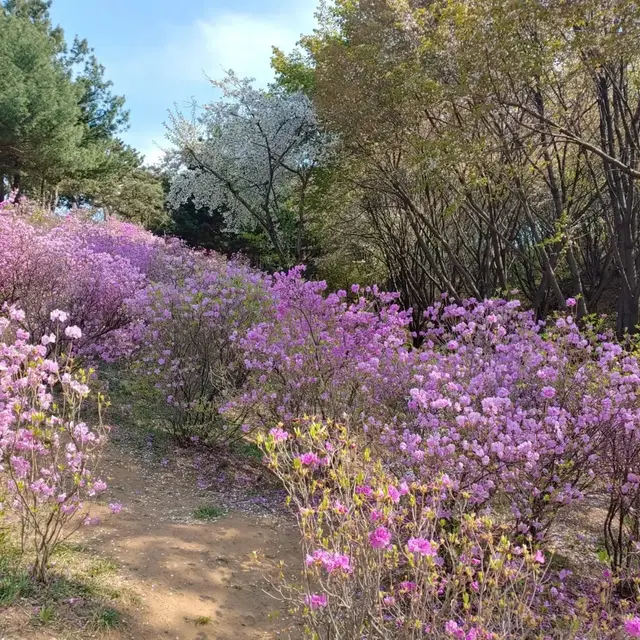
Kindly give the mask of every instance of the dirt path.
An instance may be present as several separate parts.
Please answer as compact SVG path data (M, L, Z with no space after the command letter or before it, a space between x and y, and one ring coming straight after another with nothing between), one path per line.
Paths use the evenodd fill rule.
M191 459L186 458L163 461L165 465L147 463L113 445L105 460L110 489L106 500L123 504L123 510L118 516L109 516L105 506L97 510L104 520L99 526L87 530L83 537L89 548L121 566L127 582L140 597L140 604L127 612L128 624L119 634L121 638L147 640L170 638L178 640L248 640L281 637L285 625L279 603L264 592L269 586L263 570L253 558L254 551L261 551L272 566L279 560L294 564L299 554L297 535L289 519L270 514L259 495L246 499L246 490L237 490L232 475L218 490L205 490ZM199 522L192 516L198 507L225 504L228 513L213 522ZM270 620L272 613L280 617Z

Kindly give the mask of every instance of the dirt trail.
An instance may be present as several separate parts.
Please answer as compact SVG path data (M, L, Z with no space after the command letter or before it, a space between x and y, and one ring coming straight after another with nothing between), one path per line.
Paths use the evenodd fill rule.
M263 592L269 586L263 575L264 571L253 558L253 551L261 551L272 565L281 559L291 565L299 556L298 539L289 519L269 514L267 509L254 508L254 513L231 504L227 514L213 522L203 523L193 519L194 510L206 504L218 504L235 489L230 478L228 487L219 489L219 494L198 490L192 467L188 460L175 459L165 466L148 464L112 445L105 462L110 488L107 501L123 503L123 511L117 516L108 516L106 507L98 508L98 515L104 515L103 524L85 531L84 539L88 547L104 557L112 559L121 566L129 584L140 597L140 605L127 612L129 622L119 636L124 639L156 640L163 637L181 640L249 640L290 636L282 633L285 626L279 602Z

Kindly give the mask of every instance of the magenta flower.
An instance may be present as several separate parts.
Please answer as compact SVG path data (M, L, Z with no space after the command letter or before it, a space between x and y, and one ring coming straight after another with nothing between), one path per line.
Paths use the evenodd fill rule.
M314 467L320 465L320 458L313 452L309 452L301 455L297 457L303 465Z
M398 588L400 592L408 593L413 591L416 590L417 586L416 582L410 581L404 581L399 583Z
M370 533L369 537L369 541L372 547L378 549L383 549L389 546L392 537L390 532L386 528L381 526L374 531Z
M315 609L322 608L327 606L327 598L326 594L319 594L313 593L305 595L305 602L311 609Z
M577 302L575 298L574 298L571 297L566 299L566 306L569 307L573 307L577 305Z
M632 618L625 621L624 629L627 634L631 637L640 638L640 617L637 616Z
M268 432L273 438L275 442L282 442L288 439L289 433L283 429L277 428L273 428Z
M391 485L389 485L388 490L388 495L392 502L394 503L398 503L402 494L401 493L395 486Z
M424 556L428 556L432 557L438 555L431 541L423 538L410 538L407 545L408 549L411 553L415 553Z

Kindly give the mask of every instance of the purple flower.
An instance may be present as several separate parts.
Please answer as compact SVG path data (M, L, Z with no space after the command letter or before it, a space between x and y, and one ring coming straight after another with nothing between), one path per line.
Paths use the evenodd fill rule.
M640 617L634 617L627 620L626 619L624 627L625 631L629 636L633 637L640 638Z
M438 555L431 541L423 538L410 538L407 545L408 549L411 553L415 553L424 556L428 556L432 557Z
M109 503L109 508L112 514L118 514L120 513L122 509L122 505L119 503Z
M555 397L556 393L556 392L555 388L548 386L546 386L542 388L541 392L541 396L547 399L551 399Z
M576 306L577 302L575 298L574 298L571 297L566 299L566 306L568 307L572 307Z
M305 602L311 609L315 609L322 608L327 606L327 598L326 594L319 594L313 593L305 595Z
M386 528L381 526L374 531L370 533L369 537L369 541L372 547L378 549L383 549L389 546L392 537L390 532Z

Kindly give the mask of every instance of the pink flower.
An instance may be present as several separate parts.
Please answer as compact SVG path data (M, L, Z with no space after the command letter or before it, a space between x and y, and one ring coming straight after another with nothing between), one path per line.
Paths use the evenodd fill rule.
M534 561L540 564L544 564L545 563L545 559L544 555L542 551L538 549L533 557Z
M58 309L55 310L50 313L50 319L53 321L58 321L62 323L66 322L68 318L68 317L67 313Z
M453 620L448 620L445 625L445 632L454 637L463 640L465 635L463 629Z
M289 436L288 432L282 429L278 428L273 428L268 432L273 438L275 442L281 442L287 440Z
M400 499L401 495L401 493L397 488L392 485L391 484L388 488L388 493L389 497L393 503L398 503Z
M73 339L78 339L82 337L82 332L80 328L74 325L72 326L66 327L65 332L65 334L68 338Z
M372 547L378 549L382 549L388 547L391 541L391 533L384 527L378 527L374 532L370 533L369 537L369 541Z
M629 636L633 637L640 638L640 617L636 617L626 620L624 627L625 631Z
M305 561L307 566L320 565L329 573L333 573L335 571L341 571L348 574L352 573L351 562L349 556L335 552L331 552L320 549L313 551L313 554L307 556Z
M107 485L104 481L100 480L95 481L93 485L89 491L89 495L91 495L103 492L107 489Z
M412 553L416 553L423 556L428 556L432 557L437 555L436 551L433 546L432 542L423 538L410 538L407 545L408 549Z
M313 593L305 596L305 603L312 609L316 609L328 606L327 605L327 598L326 594L319 594Z
M12 320L20 322L24 321L25 317L25 312L13 305L9 307L9 316Z
M110 511L114 514L118 514L120 513L122 509L122 505L119 503L113 503L109 504L109 506Z
M576 306L577 302L575 298L569 297L571 298L567 298L566 302L566 306L568 307L572 307Z
M380 510L376 509L372 509L371 513L370 514L370 518L372 522L376 522L384 517L384 515Z
M313 452L302 454L298 457L300 461L303 465L316 467L320 464L320 460L318 456Z
M546 398L547 399L551 399L556 395L556 391L554 387L546 386L542 388L541 393L542 397Z

